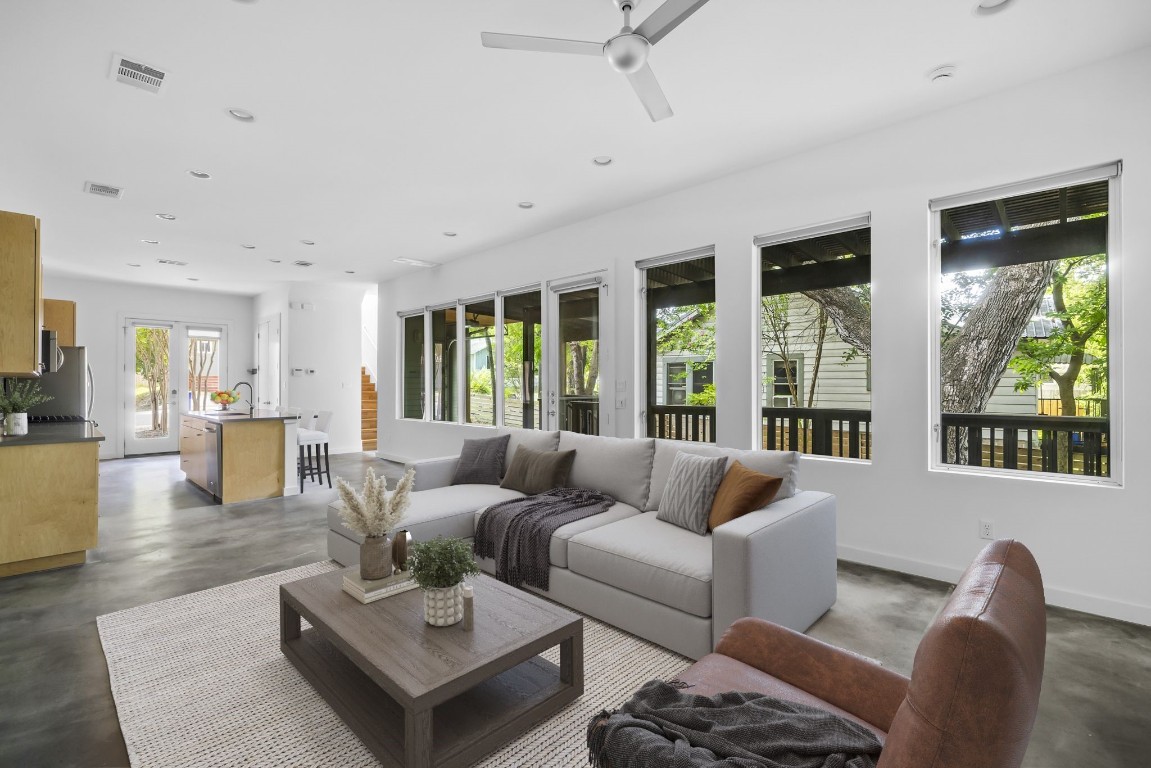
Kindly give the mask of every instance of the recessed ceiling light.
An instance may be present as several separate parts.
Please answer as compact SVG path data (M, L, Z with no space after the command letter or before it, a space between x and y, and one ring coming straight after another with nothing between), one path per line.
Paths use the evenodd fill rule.
M315 264L312 262L302 260L298 260L292 263L299 267L309 267Z
M446 237L456 237L458 233L451 231L444 231L443 234Z
M956 77L957 69L954 65L943 65L929 72L927 76L931 82L947 82L952 80Z
M241 244L242 248L251 250L256 248L256 245L252 244Z
M995 14L1007 9L1012 4L1013 0L980 0L973 10L975 15L984 16Z
M311 240L305 239L300 240L301 243L307 246L314 246L315 242Z
M192 277L188 277L187 280L192 281L199 281L199 278Z
M268 260L272 263L281 263L281 260L279 259L270 259Z
M160 219L167 221L173 221L177 218L175 215L164 213L158 213L154 215Z
M139 267L142 265L138 263L127 263L127 266L132 267Z
M592 161L595 165L602 166L606 166L612 163L613 159L609 156L605 156L601 155L593 158Z
M158 245L160 241L156 240L148 239L144 239L140 241L142 242L151 245Z
M188 174L198 179L211 179L212 177L210 173L200 170L193 169L188 171Z
M345 270L345 274L355 274L355 271L351 270Z
M240 121L247 122L252 122L255 120L255 116L250 112L246 110L238 108L230 108L228 112L232 117Z
M534 203L528 201L518 202L518 207L522 209L530 209L534 207Z
M186 266L187 262L177 260L167 259L157 259L157 263L173 266Z
M395 263L428 268L439 266L437 263L406 257L399 257L392 260Z

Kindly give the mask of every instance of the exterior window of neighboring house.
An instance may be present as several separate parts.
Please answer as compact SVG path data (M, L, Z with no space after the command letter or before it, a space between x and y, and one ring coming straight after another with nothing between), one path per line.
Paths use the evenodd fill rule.
M424 419L425 385L425 367L424 363L425 347L425 316L422 311L417 314L410 314L401 318L401 417L409 419Z
M457 364L457 306L447 308L435 309L431 312L432 368L431 372L432 406L431 421L457 421L457 379L456 374Z
M1119 418L1113 350L1118 347L1117 296L1109 289L1117 255L1111 249L1119 164L1110 165L984 192L933 201L938 287L934 353L934 466L1034 475L1038 474L1116 479Z
M542 392L540 379L542 346L542 292L538 289L505 295L502 301L502 336L503 374L502 378L503 396L503 424L507 426L534 429L542 428Z
M761 266L760 350L762 376L760 430L763 448L793 450L809 454L870 460L872 450L870 366L871 348L871 241L869 215L830 224L756 238Z
M715 288L715 265L714 248L707 248L636 262L641 271L646 316L644 345L646 349L645 406L642 413L647 435L661 438L710 442L716 442L715 425L716 388L714 382L716 359L715 323L717 308Z
M497 331L495 302L494 297L468 303L462 306L466 344L465 353L465 374L466 379L465 424L495 425L495 400L493 395L495 384L495 372L492 363L495 358L496 335Z

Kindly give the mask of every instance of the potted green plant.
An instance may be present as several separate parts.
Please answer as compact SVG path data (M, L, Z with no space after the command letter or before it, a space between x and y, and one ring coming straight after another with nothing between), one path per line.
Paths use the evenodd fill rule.
M338 513L348 528L364 537L360 550L360 577L366 580L377 580L391 576L393 567L392 544L388 534L402 520L409 503L409 494L413 484L415 475L414 469L409 469L398 482L393 492L389 495L386 488L386 479L377 475L371 467L366 470L362 493L358 492L340 476L335 480L343 506Z
M409 563L410 573L417 585L423 590L426 623L436 626L447 626L459 622L464 617L463 594L463 577L479 573L473 554L471 543L464 539L438 537L434 540L413 543Z
M33 379L20 379L12 378L0 381L0 412L3 416L5 434L12 436L26 435L28 431L27 410L54 398L40 391L40 383Z

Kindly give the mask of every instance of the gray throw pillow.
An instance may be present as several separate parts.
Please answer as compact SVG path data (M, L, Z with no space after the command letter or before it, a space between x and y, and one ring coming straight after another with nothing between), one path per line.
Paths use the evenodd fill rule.
M511 435L504 435L491 438L465 440L452 481L452 485L467 484L483 484L498 485L503 472L505 452Z
M714 498L726 472L727 458L723 456L707 457L680 452L674 457L656 518L702 535L707 533L708 518Z
M576 453L576 450L562 451L537 451L520 445L515 452L501 487L516 490L529 495L541 493L566 485Z

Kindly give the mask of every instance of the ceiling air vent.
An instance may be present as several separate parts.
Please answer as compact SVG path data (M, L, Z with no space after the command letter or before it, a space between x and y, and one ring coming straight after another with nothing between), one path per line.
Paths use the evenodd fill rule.
M157 259L157 263L168 265L177 266L186 266L187 262L180 261L176 260L166 259Z
M302 267L311 267L315 263L301 260L298 260L292 263L297 266Z
M164 85L167 73L136 60L130 59L115 53L112 58L110 76L115 81L136 87L151 93L159 95Z
M88 181L84 185L84 191L99 196L115 199L120 199L123 194L123 189L115 186Z

